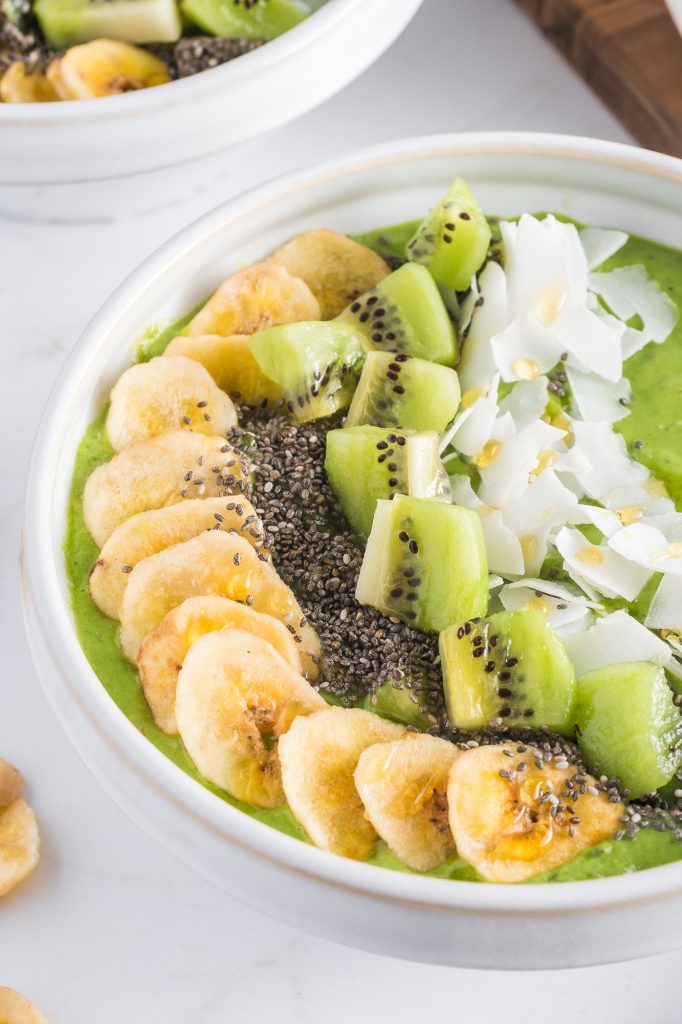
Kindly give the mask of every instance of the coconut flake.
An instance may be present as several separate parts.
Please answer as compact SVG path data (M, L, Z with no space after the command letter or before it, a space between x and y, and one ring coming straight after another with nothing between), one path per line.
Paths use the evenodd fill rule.
M566 371L573 398L572 415L588 421L615 422L630 414L627 405L631 396L631 389L628 379L623 377L615 383L606 380L593 373L587 374L568 365Z
M589 285L621 320L626 321L637 314L641 318L645 334L658 343L664 341L673 329L678 319L678 307L672 300L649 275L643 265L639 264L615 269L607 273L595 272L590 274Z
M603 501L610 491L620 487L642 485L649 475L649 471L643 466L630 458L623 438L613 432L609 424L584 421L574 421L573 430L575 439L574 448L582 452L589 463L589 471L578 464L572 470L583 489L592 498Z
M544 593L538 588L533 588L526 586L520 586L516 589L510 589L517 584L511 584L502 588L499 593L500 601L505 609L511 611L534 609L544 611L552 628L559 629L581 621L586 628L590 613L586 605L578 599L570 602Z
M529 474L539 465L540 453L552 449L562 438L565 432L549 425L541 420L537 420L516 432L511 415L507 413L496 421L491 432L491 438L500 442L499 454L489 466L478 466L482 482L478 496L487 504L499 507L517 499L527 487Z
M682 577L667 574L661 581L653 598L644 622L645 626L650 628L682 631Z
M616 514L600 506L578 504L568 518L573 525L590 524L596 526L605 537L609 538L622 528L622 523Z
M646 523L635 523L625 527L609 538L608 543L611 549L627 560L652 571L682 576L682 542L676 541L671 543L663 532L656 527Z
M587 631L564 637L564 644L575 667L578 678L591 671L614 664L641 661L651 661L661 665L667 665L672 657L667 645L626 612L618 611L600 619Z
M585 254L588 269L592 270L598 267L622 248L628 240L628 236L624 231L592 227L588 226L579 230L579 238Z
M496 367L490 340L496 333L504 329L508 319L506 278L503 270L496 262L490 261L481 274L478 284L480 305L472 304L470 326L463 345L458 373L463 391L476 387L487 387L495 372Z
M503 510L504 518L507 525L519 536L544 530L549 530L563 523L572 516L577 506L577 500L573 492L564 486L552 469L547 468L528 483L518 499Z
M607 546L590 544L580 531L565 526L558 534L555 540L556 547L564 559L565 564L571 574L575 573L607 597L622 597L629 601L633 601L651 575L651 571L643 568L628 560Z
M487 393L461 412L443 438L440 445L441 453L450 445L466 455L473 456L479 453L489 438L497 416L497 396L500 376L496 374L492 379Z
M514 384L507 396L499 404L499 410L501 414L509 411L518 430L541 418L547 405L548 395L548 382L546 377L541 376L534 380L522 380Z
M575 304L562 310L553 326L553 333L561 350L567 353L566 364L588 373L593 373L614 383L618 381L622 374L622 352L621 339L625 328L617 320L600 317L583 306Z
M515 534L504 524L500 511L483 503L474 491L469 478L461 474L451 478L451 486L452 500L457 504L475 510L479 514L486 550L489 569L505 577L514 577L522 575L524 571L524 560L521 545Z

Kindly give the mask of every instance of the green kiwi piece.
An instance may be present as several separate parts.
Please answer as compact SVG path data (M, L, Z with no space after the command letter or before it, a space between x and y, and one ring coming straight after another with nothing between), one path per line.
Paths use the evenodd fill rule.
M468 290L473 277L485 260L491 239L491 231L487 221L471 190L463 179L457 178L439 205L428 215L406 247L407 260L426 266L435 281L444 286L459 291Z
M182 28L181 21L175 0L107 0L103 2L95 0L36 0L33 9L45 38L50 45L59 49L101 38L105 38L133 43L173 42L180 38Z
M442 632L439 640L445 694L450 724L459 729L478 729L490 726L544 726L563 735L572 735L574 728L575 672L565 647L549 625L542 610L502 611L482 620L475 619L450 626Z
M282 34L295 26L308 17L311 11L308 5L298 0L205 0L180 0L180 8L184 16L203 30L215 36L255 40L269 40Z
M407 264L392 273L377 285L353 301L337 319L343 322L352 323L365 338L368 348L377 348L392 352L405 353L453 367L457 358L456 340L453 325L436 284L426 268L413 264Z
M454 369L401 353L376 352L368 353L346 420L346 427L364 424L442 433L455 416L460 402L460 388L458 376Z
M618 778L633 798L649 793L669 782L679 767L682 755L682 719L666 680L663 668L651 662L631 662L611 665L586 674L578 681L576 716L579 743L587 766L595 774Z
M365 538L370 534L377 499L391 499L397 493L448 500L450 496L449 478L438 454L439 435L433 432L393 431L370 426L351 427L327 432L325 466L327 474L348 522L356 533Z
M362 702L362 707L392 721L411 726L423 731L431 727L434 723L434 718L427 712L424 699L410 687L406 680L396 683L391 680L386 680L372 693L367 695Z
M397 495L392 499L378 501L356 589L357 600L415 627L439 633L453 622L486 614L488 598L488 573L485 547L479 517L474 511L437 500Z
M331 415L337 411L348 406L357 383L365 351L360 341L349 326L333 322L312 321L276 326L252 335L249 341L249 347L260 368L266 376L280 385L284 392L288 409L299 422L306 422Z

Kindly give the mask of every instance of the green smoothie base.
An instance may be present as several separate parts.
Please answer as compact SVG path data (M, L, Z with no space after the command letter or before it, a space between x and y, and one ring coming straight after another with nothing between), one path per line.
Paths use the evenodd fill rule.
M82 649L109 695L135 727L174 764L221 799L254 818L306 843L308 839L286 806L268 811L238 801L200 776L186 752L179 736L169 736L156 727L143 694L136 669L124 657L119 644L119 623L104 616L91 598L88 581L99 551L84 525L82 510L83 489L90 473L114 454L104 434L106 407L85 433L76 456L64 549L76 630ZM682 322L678 324L664 344L651 344L627 361L625 370L633 389L630 415L617 425L634 456L665 482L672 497L682 501L682 419L679 414L680 397L667 381L682 380ZM642 829L633 839L609 840L578 855L571 863L532 879L532 883L590 879L626 873L682 859L682 845L669 834ZM682 252L633 236L625 246L604 265L604 270L640 262L682 309ZM413 235L417 221L355 236L384 257L401 256L406 242ZM161 354L194 315L195 310L163 331L149 330L139 346L138 359L145 360ZM455 856L428 875L481 882L473 869ZM410 871L380 842L370 864L406 872ZM631 449L635 440L644 442L641 448Z

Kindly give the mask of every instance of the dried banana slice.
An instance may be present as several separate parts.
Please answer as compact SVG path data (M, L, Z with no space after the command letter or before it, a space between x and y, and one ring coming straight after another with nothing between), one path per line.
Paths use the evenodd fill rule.
M512 744L481 746L464 752L451 766L448 788L449 820L458 852L488 881L508 883L519 882L572 860L581 851L612 836L618 828L624 805L610 802L606 795L594 789L595 781L576 765L556 767L556 759L538 768L532 750Z
M24 996L12 989L5 987L0 987L0 1024L51 1024L40 1010Z
M20 798L16 798L0 811L0 896L5 894L30 875L38 864L40 840L36 818L32 809Z
M358 860L367 859L373 852L377 834L371 822L367 820L362 802L355 786L353 774L363 750L374 744L398 739L405 729L364 710L332 707L303 719L298 719L280 740L279 751L284 791L291 810L314 844L325 850Z
M249 479L248 466L242 455L222 438L203 435L188 431L170 431L131 446L94 470L86 482L83 498L83 510L86 527L101 549L118 525L137 513L173 505L187 498L209 498L238 494L246 490Z
M276 742L298 716L307 715L327 705L303 677L296 673L274 648L264 639L238 629L227 629L207 634L191 646L179 675L177 691L177 725L188 752L202 776L240 799L265 808L277 806L284 801Z
M143 49L124 42L106 39L97 39L68 49L61 58L50 65L48 78L62 100L79 100L116 95L170 82L167 66L163 61Z
M276 409L284 404L284 393L281 387L264 375L250 350L248 335L225 336L209 334L192 336L180 335L171 341L165 352L165 356L185 356L195 360L205 367L218 385L233 398L259 409Z
M170 611L142 643L138 657L137 665L143 690L157 726L169 735L177 733L175 706L178 675L190 648L202 635L226 628L238 629L268 642L296 674L302 674L302 668L297 645L283 623L269 615L260 613L244 604L220 596L210 595L190 598Z
M356 298L384 279L390 272L388 265L373 251L348 237L322 227L300 234L276 250L270 259L281 264L292 274L306 282L320 304L321 318L327 320L337 316Z
M23 778L19 771L6 761L0 757L0 809L4 808L19 796L23 790L24 782Z
M391 850L409 867L418 871L432 870L442 864L455 849L448 819L447 790L449 770L454 761L462 752L450 742L425 734L407 733L398 740L374 745L362 751L354 776L356 788L364 805L367 818Z
M248 335L274 325L302 321L317 320L321 317L319 305L307 284L298 278L290 275L284 267L269 263L259 263L231 274L219 287L212 297L188 325L187 332L191 336L213 334L226 336L237 335Z
M219 498L185 500L165 508L138 513L117 527L104 545L90 577L90 592L96 604L110 618L119 619L121 604L131 571L141 560L166 548L189 539L207 530L221 530L239 534L266 557L270 557L265 545L266 538L262 523L250 502L244 498L235 499Z
M57 101L59 98L51 83L45 75L37 71L29 73L23 61L17 60L10 65L0 79L0 102L9 103L28 103Z
M135 664L143 640L157 627L166 614L188 598L213 594L244 602L258 611L272 616L285 624L296 641L304 667L311 674L316 672L316 663L313 659L319 658L319 638L307 622L292 592L280 578L268 560L262 560L252 546L241 537L220 531L210 531L168 548L141 561L132 571L121 607L121 645L127 658Z
M212 377L200 363L182 356L160 357L132 366L123 373L112 390L106 424L106 434L113 448L120 451L136 443L165 432L183 429L207 435L224 435L238 423L236 410L231 399L217 387Z

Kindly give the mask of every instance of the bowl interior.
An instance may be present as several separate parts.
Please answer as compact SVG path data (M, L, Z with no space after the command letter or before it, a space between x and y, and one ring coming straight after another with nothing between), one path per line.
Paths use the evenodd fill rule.
M611 144L548 137L485 135L415 140L380 147L265 186L224 205L184 231L136 270L111 298L81 338L53 394L40 431L30 477L25 538L30 589L43 630L49 632L55 657L67 666L75 699L88 702L102 718L121 754L138 760L160 788L185 798L191 792L197 813L219 825L227 836L235 836L301 868L393 897L418 898L453 906L466 902L493 907L574 906L604 898L652 895L680 882L680 865L657 868L634 876L558 886L512 887L488 886L403 875L342 860L308 847L250 819L201 789L135 733L94 675L75 640L63 562L62 544L75 450L88 424L101 409L113 382L133 357L141 332L150 325L171 322L206 296L231 271L261 257L302 229L324 226L351 233L414 218L432 206L456 174L469 180L487 212L506 215L550 209L601 226L617 227L673 245L682 235L682 162ZM50 531L37 529L48 515Z

